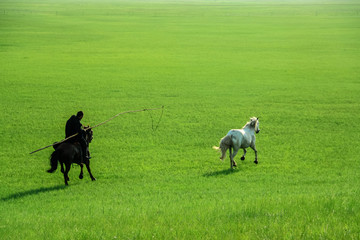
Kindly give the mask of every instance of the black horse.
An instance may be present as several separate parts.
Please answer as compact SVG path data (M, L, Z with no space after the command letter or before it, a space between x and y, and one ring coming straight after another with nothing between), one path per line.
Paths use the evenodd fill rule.
M59 162L61 166L61 171L64 175L65 185L68 185L69 178L68 175L72 163L75 163L81 166L81 171L79 177L81 180L83 177L83 164L85 164L92 180L95 181L96 179L91 172L89 159L83 161L81 146L78 142L73 143L69 142L65 142L54 146L55 150L51 155L50 160L51 169L48 170L49 173L53 173L57 168ZM85 138L88 149L88 147L93 138L93 131L85 128ZM64 163L65 165L65 171L64 168Z

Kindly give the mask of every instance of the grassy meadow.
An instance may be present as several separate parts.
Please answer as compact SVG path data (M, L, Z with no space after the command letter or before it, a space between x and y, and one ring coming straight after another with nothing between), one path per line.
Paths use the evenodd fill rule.
M360 239L360 159L360 2L353 0L297 0L224 1L186 0L182 1L64 0L0 0L0 166L0 239ZM83 124L93 126L123 111L159 107L166 107L157 130L153 131L162 111L144 112L123 115L94 130L94 139L90 146L92 171L97 181L91 182L86 169L82 181L78 177L80 167L72 166L69 185L65 187L63 178L59 170L52 174L47 173L51 148L29 155L32 151L64 138L65 123L70 116L80 110L84 111ZM241 152L236 158L239 167L231 171L228 157L224 162L219 160L220 154L212 149L230 129L242 127L253 116L259 116L261 132L257 135L258 165L253 164L254 152L249 148L246 160L240 162Z

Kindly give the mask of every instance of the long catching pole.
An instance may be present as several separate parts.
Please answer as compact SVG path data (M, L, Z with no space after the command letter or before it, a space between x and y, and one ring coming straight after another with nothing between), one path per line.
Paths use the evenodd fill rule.
M92 127L86 129L92 129L104 124L112 120L120 115L129 113L133 113L145 111L150 111L162 109L165 107L163 106L159 108L145 109L137 110L127 111L119 113L107 120Z
M78 133L75 134L71 136L68 136L70 137L64 139L59 142L57 142L55 143L44 147L36 150L32 152L29 153L32 154L36 152L40 151L47 148L61 143L64 142L69 139L74 137L78 135Z
M103 125L117 117L123 114L132 113L134 113L146 111L151 111L155 110L164 109L164 106L157 108L145 109L137 110L127 111L119 113L107 120L96 125L92 127L90 127L86 129L84 129L85 131L91 129L95 128L99 126ZM73 135L60 141L50 145L44 147L36 150L32 152L29 153L32 154L47 148L64 142L69 139L74 137L78 135L78 133L77 133Z

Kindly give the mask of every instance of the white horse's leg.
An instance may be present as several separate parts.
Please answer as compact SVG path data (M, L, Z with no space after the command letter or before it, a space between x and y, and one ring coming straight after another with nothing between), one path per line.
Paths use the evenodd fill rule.
M255 144L252 144L251 147L254 151L255 153L255 159L254 163L257 164L258 164L257 156L257 152Z
M234 149L234 151L232 157L233 166L236 167L237 167L237 165L234 159L237 154L239 150L240 149Z
M246 151L245 147L243 150L244 152L243 157L242 155L241 160L245 160L245 156L247 151Z
M229 150L230 164L231 169L233 169L233 165L232 154L232 148L230 145Z

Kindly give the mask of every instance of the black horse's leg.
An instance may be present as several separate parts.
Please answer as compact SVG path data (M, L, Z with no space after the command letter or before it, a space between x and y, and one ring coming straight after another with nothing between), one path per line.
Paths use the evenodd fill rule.
M64 175L64 169L63 162L60 162L61 170L61 171Z
M88 160L85 164L86 166L92 181L95 181L97 179L92 175L90 167L90 163Z
M229 150L230 164L231 169L233 169L233 165L232 154L232 148L230 145Z
M68 178L68 173L70 170L71 163L70 165L70 163L66 163L65 166L66 168L64 174L65 185L68 185L69 177Z
M83 179L83 164L80 164L81 170L79 177L81 179Z

